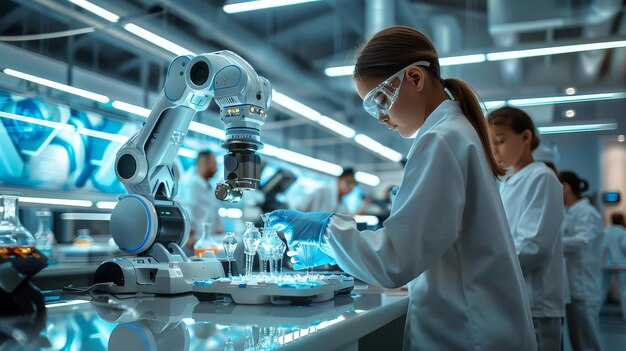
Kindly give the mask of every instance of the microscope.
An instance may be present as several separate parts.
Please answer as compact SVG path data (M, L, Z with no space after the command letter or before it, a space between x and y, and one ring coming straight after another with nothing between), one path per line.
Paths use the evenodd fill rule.
M224 276L223 268L217 258L189 260L181 248L188 240L190 228L189 218L183 207L175 201L179 176L177 169L173 164L193 117L197 112L206 110L213 99L220 109L220 116L225 128L225 140L221 146L228 151L224 158L224 182L217 184L215 194L220 201L238 202L245 191L256 189L260 177L261 159L257 152L263 145L260 140L260 128L264 124L271 99L271 86L267 79L258 75L248 62L229 50L196 55L177 56L169 65L164 86L144 126L120 148L116 156L115 173L129 194L121 196L111 215L110 228L113 239L121 251L135 256L111 259L102 263L95 273L94 283L100 283L97 290L115 293L139 293L174 294L190 292L192 288L191 282L198 277L213 278Z

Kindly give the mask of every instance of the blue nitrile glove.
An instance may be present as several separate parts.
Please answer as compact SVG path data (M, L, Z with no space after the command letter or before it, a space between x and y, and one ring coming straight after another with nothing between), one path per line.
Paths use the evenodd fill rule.
M319 250L322 238L329 223L331 217L335 213L323 212L304 212L293 210L276 210L269 214L268 220L271 226L284 233L289 249L298 253L292 260L295 269L317 266L330 263L334 264L334 260Z
M291 260L294 270L300 270L313 267L321 266L327 264L335 265L336 261L331 257L322 252L318 246L307 244L301 244L296 247L295 253L296 252L295 256L291 256Z

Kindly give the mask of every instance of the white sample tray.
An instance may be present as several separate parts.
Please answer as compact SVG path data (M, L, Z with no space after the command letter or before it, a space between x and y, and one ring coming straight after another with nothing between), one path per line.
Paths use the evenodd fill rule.
M337 295L350 293L354 286L354 280L351 276L339 275L324 275L312 274L306 276L302 274L286 274L276 278L259 275L253 275L246 277L223 278L208 280L194 280L192 292L201 301L212 301L226 296L231 298L235 303L255 305L262 304L292 304L301 305L331 300Z

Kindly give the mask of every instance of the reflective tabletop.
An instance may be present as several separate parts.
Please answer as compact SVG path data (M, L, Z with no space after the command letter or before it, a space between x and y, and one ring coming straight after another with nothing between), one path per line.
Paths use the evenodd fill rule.
M338 345L349 343L387 323L406 312L408 301L405 290L385 290L357 284L350 296L338 296L334 300L302 306L246 305L237 305L228 300L204 302L189 294L166 297L159 296L119 297L108 295L87 296L47 294L47 314L43 316L25 316L0 319L0 350L165 350L218 350L331 349Z

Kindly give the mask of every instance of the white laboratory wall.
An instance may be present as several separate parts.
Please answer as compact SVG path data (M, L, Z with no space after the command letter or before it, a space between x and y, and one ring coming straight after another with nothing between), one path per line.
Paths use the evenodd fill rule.
M620 203L616 205L606 205L602 207L606 225L610 223L610 214L614 211L619 211L626 212L626 204L623 197L626 195L626 144L617 142L616 137L607 137L601 140L601 151L602 191L607 190L616 190L620 191L622 195L622 199Z
M600 135L592 133L572 133L568 134L540 135L542 143L552 143L556 144L561 158L557 161L557 168L560 170L567 170L576 172L581 178L586 179L589 183L589 190L583 195L592 196L595 204L600 206L599 197L602 191L600 178L601 174L600 167Z

